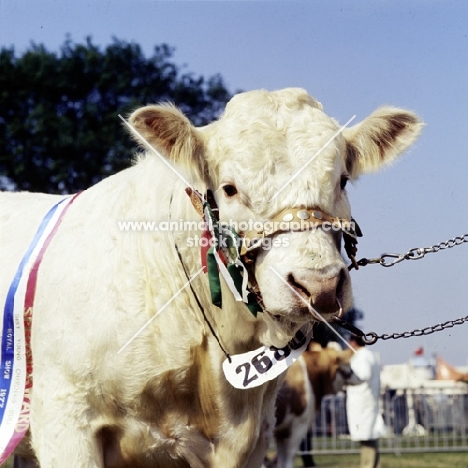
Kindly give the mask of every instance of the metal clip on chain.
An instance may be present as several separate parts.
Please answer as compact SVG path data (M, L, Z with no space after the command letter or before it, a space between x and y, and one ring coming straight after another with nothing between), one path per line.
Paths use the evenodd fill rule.
M361 330L355 326L348 322L336 316L332 317L334 323L349 331L356 336L360 337L366 344L371 345L377 341L379 337L375 332L371 332L366 334Z
M390 267L405 260L417 260L423 258L428 253L433 253L460 245L468 242L468 233L428 247L422 248L413 248L404 254L390 253L383 253L380 257L371 259L363 258L356 262L357 266L354 263L349 266L350 271L353 268L358 269L359 266L365 266L369 264L375 264L377 263L385 267Z

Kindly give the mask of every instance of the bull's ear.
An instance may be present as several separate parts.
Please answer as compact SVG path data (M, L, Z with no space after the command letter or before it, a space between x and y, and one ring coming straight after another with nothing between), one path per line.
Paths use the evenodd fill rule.
M198 177L205 180L206 164L204 156L204 142L199 132L183 114L173 105L167 104L165 105L153 105L140 108L133 112L129 118L129 123L136 131L131 134L137 142L147 149L148 143L162 155L184 167L191 172L195 171Z
M381 107L362 122L343 131L344 136L347 142L346 167L353 180L361 174L376 171L393 161L417 139L424 125L420 119L413 113L402 109L391 107Z

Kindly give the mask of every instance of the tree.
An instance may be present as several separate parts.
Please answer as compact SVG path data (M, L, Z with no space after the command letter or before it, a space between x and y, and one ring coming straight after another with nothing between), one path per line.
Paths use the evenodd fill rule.
M126 132L118 115L126 116L133 110L142 105L164 101L173 102L197 125L203 125L217 117L231 96L219 74L207 79L182 71L172 60L174 49L165 44L156 46L151 57L146 58L139 45L114 39L103 51L88 38L85 44L76 44L66 40L59 53L50 52L42 45L33 45L21 57L17 57L12 48L1 48L0 53L1 80L0 87L0 183L13 182L18 189L54 193L73 192L84 189L129 165L135 146Z

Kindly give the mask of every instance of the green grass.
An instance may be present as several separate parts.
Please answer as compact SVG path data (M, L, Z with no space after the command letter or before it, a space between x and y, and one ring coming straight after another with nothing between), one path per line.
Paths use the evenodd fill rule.
M445 468L449 467L458 468L468 468L468 452L460 453L439 453L417 453L403 454L399 456L391 454L381 454L381 468ZM316 455L314 458L318 468L359 468L359 455ZM303 466L300 458L296 456L294 468L302 468ZM9 459L3 467L6 468L12 468L12 459Z
M399 456L392 454L381 454L381 468L445 468L449 467L458 468L468 468L468 452L460 453L439 453L406 453ZM359 468L359 455L316 455L314 458L318 468ZM296 458L294 466L298 468L303 466L299 457Z

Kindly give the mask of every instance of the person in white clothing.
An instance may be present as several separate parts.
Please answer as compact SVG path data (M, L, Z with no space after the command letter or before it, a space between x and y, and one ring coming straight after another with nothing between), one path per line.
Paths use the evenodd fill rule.
M353 371L363 383L347 387L347 414L349 431L352 439L361 443L361 453L360 464L361 468L380 468L380 460L378 448L378 439L385 434L385 427L383 419L380 413L379 403L380 393L380 366L375 354L366 348L363 340L359 337L352 335L349 341L351 345L356 351L351 360L350 364Z

